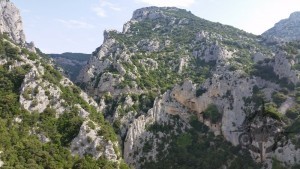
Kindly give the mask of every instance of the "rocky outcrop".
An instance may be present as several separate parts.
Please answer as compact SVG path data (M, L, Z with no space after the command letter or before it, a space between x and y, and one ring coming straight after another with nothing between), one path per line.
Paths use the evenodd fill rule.
M134 12L131 20L141 21L147 19L154 20L160 18L165 18L169 16L165 15L162 9L175 10L180 10L177 8L173 8L167 7L163 8L153 7L145 7L147 8L142 8L135 11Z
M4 165L4 162L2 161L1 160L0 158L0 168L1 167ZM2 151L0 151L0 157L1 158Z
M141 50L152 52L156 52L159 51L160 47L160 45L159 41L146 39L142 39L144 40L139 41L137 45Z
M177 102L171 98L170 91L167 91L163 96L156 98L152 109L150 109L146 115L143 115L134 120L130 125L128 129L127 134L124 145L124 158L127 163L132 166L139 168L144 162L136 163L142 158L151 159L155 161L157 153L157 144L165 144L165 149L160 151L166 151L169 144L161 142L163 138L167 138L171 133L164 133L160 132L159 137L155 137L154 133L147 128L154 124L161 125L166 125L170 124L174 125L172 133L175 134L176 136L178 130L183 131L190 127L187 122L189 119L188 109L184 108ZM142 151L140 151L150 139L154 147L146 153ZM182 114L182 119L177 119L173 120L171 116L177 114L179 111L181 116Z
M287 59L287 55L285 53L281 52L277 54L274 56L275 61L273 68L274 66L274 71L279 77L279 79L286 78L287 80L295 85L299 82L299 80L300 72L292 69L292 63Z
M23 29L22 21L19 10L16 7L13 3L8 0L1 0L0 3L1 7L0 16L0 32L3 33L7 33L7 34L12 40L18 44L25 44L25 35Z
M55 110L56 114L56 118L60 118L61 115L66 111L70 110L71 106L62 98L63 93L61 87L74 87L73 83L69 79L62 77L61 81L57 84L52 83L44 78L46 72L45 68L36 62L30 60L25 57L27 56L22 56L24 62L32 67L30 71L26 74L21 87L20 103L24 108L30 112L35 112L43 113L46 108L51 108ZM109 160L113 161L117 161L119 154L117 154L116 150L118 146L117 142L114 143L107 139L99 133L101 132L101 128L94 122L89 119L89 113L79 104L72 105L77 108L78 114L84 121L80 129L79 133L77 137L73 139L70 149L74 155L78 154L78 155L82 156L86 154L91 154L94 158L98 158L101 156L103 156ZM95 107L97 111L100 111L100 108L96 102L85 93L78 89L80 93L78 93L82 99L90 105ZM33 128L31 134L37 135L40 141L44 143L50 142L51 140L39 130L37 128ZM22 121L22 119L17 119L18 121Z
M90 120L86 120L82 125L80 129L80 131L77 137L72 140L71 144L71 148L72 154L76 155L77 154L82 157L87 154L89 154L93 156L93 157L97 159L102 156L103 156L109 160L114 161L118 160L117 159L117 155L114 149L114 146L118 147L117 143L113 143L109 140L106 140L101 136L97 133L101 132L101 129L97 124Z
M300 40L300 12L294 12L286 19L284 19L275 24L276 25L272 28L263 33L262 35L269 38L276 37L286 41L289 41Z
M217 41L210 45L211 46L205 45L201 46L201 48L202 49L193 51L193 56L196 57L201 58L199 59L205 60L205 62L213 61L224 60L228 59L232 57L232 53L228 51L219 45L218 41ZM201 35L198 35L197 34L196 39L199 39L199 37Z

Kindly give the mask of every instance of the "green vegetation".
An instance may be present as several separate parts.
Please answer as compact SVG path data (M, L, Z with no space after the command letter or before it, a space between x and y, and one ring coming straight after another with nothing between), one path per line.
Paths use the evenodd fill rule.
M56 70L51 66L47 64L43 64L44 68L45 68L45 72L43 76L43 80L44 79L56 85L58 85L62 78L62 76L60 72Z
M281 49L287 52L287 54L291 55L295 55L299 54L298 50L300 49L300 42L298 41L294 41L290 42L287 42L283 45L280 46Z
M78 111L72 110L69 112L65 112L59 119L55 118L56 112L52 109L48 108L42 113L30 113L20 107L18 97L19 99L19 90L25 74L29 71L30 67L25 65L9 71L4 66L0 66L0 112L0 151L4 151L1 155L1 160L5 162L3 168L74 168L90 168L90 166L98 168L116 168L116 164L103 159L95 160L88 156L81 158L71 155L69 150L62 146L68 145L73 138L77 135L82 122L82 120L77 114ZM47 143L41 143L38 139L36 135L29 135L29 130L30 132L35 125L39 128L36 132L43 133L51 139L51 142ZM22 118L22 123L17 123L13 122L14 117L18 117Z
M287 168L283 166L280 162L281 161L276 160L278 159L273 158L272 161L272 169L283 169Z
M278 113L277 106L273 103L267 103L265 106L265 110L264 114L265 112L264 116L268 116L277 120L282 120L283 116L279 111Z
M203 117L206 119L212 120L211 121L212 123L216 123L218 122L222 119L222 115L219 111L216 105L212 104L211 103L203 113Z
M79 95L81 91L76 86L65 87L59 84L63 75L48 64L47 58L42 58L38 55L43 54L37 49L37 54L31 53L26 49L14 47L13 43L2 39L5 35L0 35L0 56L9 61L5 64L0 66L0 143L1 159L4 163L3 168L47 168L51 169L64 168L99 168L114 169L118 167L117 163L109 161L103 157L97 160L87 155L82 158L71 155L69 148L70 143L78 134L84 119L77 115L79 111L75 105L78 104L90 113L90 119L96 122L101 128L103 137L108 140L116 141L117 139L113 130L109 123L105 121L103 115L82 99ZM45 74L42 80L46 80L55 85L59 86L62 92L62 96L66 102L66 111L57 118L57 111L48 107L42 113L26 111L19 103L21 85L25 76L32 67L26 64L18 67L10 67L16 61L22 61L19 54L25 54L29 59L34 60L42 64L45 68ZM35 106L38 102L38 98L32 97L40 92L39 88L44 86L32 88L27 88L22 95L27 99L32 99L31 106ZM46 142L39 141L44 136L50 139ZM45 95L50 96L50 92L46 90ZM122 162L122 168L129 168ZM16 118L21 119L21 121L16 121Z
M287 97L284 93L278 92L274 92L272 95L273 102L280 106L287 98Z
M289 83L287 79L285 78L283 78L279 79L278 75L276 75L274 71L272 66L268 64L271 62L274 62L274 60L266 59L265 58L264 62L258 62L258 63L254 65L253 70L250 74L258 77L262 77L261 78L278 84L282 87L285 87L291 90L295 89L293 88L295 87L293 83Z
M286 115L287 117L294 120L297 119L300 114L300 108L298 104L292 107L287 110Z
M177 138L176 143L178 147L185 148L188 146L191 146L192 142L192 137L189 133L185 133L183 134L182 134Z
M157 162L152 162L147 161L146 160L142 168L149 169L181 168L188 169L200 168L211 169L220 168L224 165L229 165L229 169L238 169L243 168L250 169L259 168L260 166L253 161L250 155L246 150L242 150L238 147L233 147L230 143L225 141L221 136L216 137L211 133L205 132L206 126L199 122L196 122L196 117L193 116L191 119L191 124L194 128L190 129L185 133L179 134L178 136L174 135L171 136L171 141L167 150L168 153L161 151L163 149L166 142L158 143L158 147L159 153L157 158ZM150 140L149 143L153 144ZM163 129L162 132L165 133ZM172 126L169 127L172 129Z
M33 61L37 60L38 59L38 55L34 53L29 51L28 49L24 48L22 48L21 51L21 53L26 55L29 57L27 58Z

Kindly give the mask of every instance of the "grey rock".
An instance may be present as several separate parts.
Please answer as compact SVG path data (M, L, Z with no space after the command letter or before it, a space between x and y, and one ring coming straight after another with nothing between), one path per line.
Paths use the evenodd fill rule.
M299 82L300 72L292 69L292 63L287 58L287 57L286 53L280 52L276 54L274 58L275 60L274 68L274 72L279 76L279 79L285 78L288 79L289 82L295 84L295 85Z
M25 44L25 35L23 29L22 21L19 10L16 7L12 2L5 0L1 0L0 3L1 7L0 18L0 32L3 33L7 33L7 34L12 40L18 44Z

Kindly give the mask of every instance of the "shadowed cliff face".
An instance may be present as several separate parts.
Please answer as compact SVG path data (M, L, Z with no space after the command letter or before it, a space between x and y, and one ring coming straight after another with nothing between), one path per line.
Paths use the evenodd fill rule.
M90 54L74 53L63 53L61 54L49 54L49 56L53 59L56 64L57 65L63 69L64 74L74 82L79 74L80 70L86 65L90 57Z

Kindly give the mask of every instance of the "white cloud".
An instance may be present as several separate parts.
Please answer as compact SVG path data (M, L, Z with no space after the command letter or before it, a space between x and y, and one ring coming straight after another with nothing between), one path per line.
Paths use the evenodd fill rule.
M171 7L188 7L192 5L194 2L195 4L195 0L136 0L139 2L145 3L149 5L152 5L162 7L170 6Z
M69 20L57 19L57 21L61 23L65 26L69 28L84 29L90 29L95 27L95 26L85 22L77 20Z
M106 15L107 9L115 11L121 11L121 8L116 4L110 3L112 2L108 2L105 0L100 0L99 4L98 4L93 7L92 6L92 10L99 16L102 17L106 17Z

